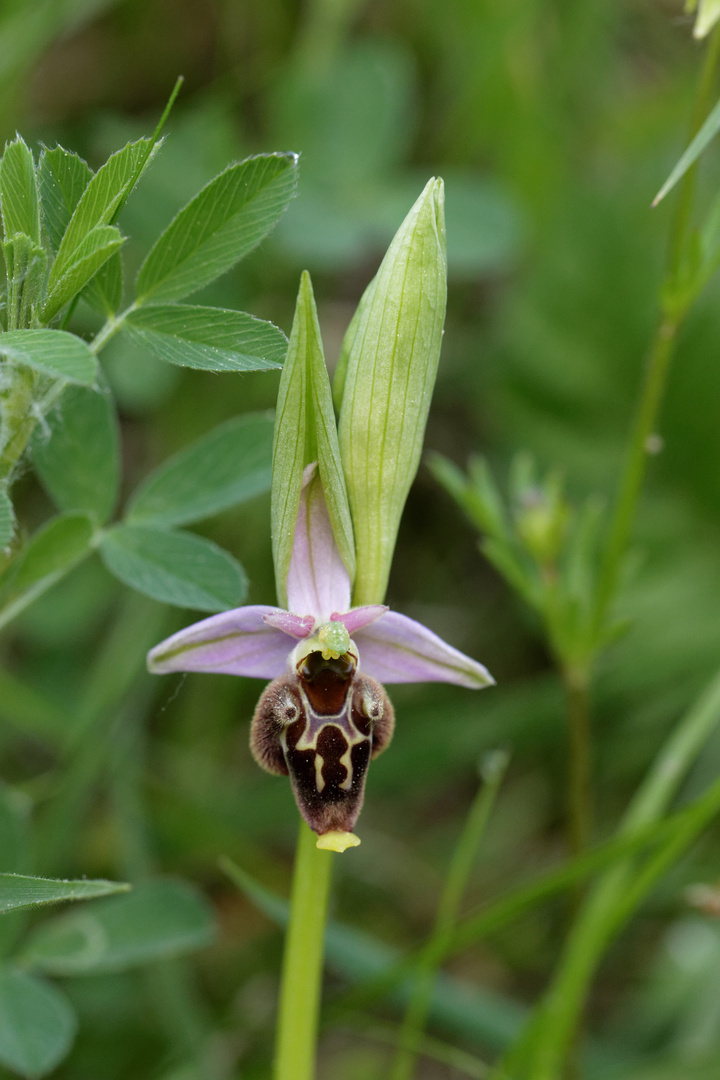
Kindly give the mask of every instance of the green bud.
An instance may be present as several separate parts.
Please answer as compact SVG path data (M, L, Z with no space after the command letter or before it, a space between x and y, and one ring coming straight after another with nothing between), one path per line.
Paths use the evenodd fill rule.
M336 401L340 407L339 440L355 534L357 566L353 599L354 604L379 603L384 597L400 520L408 492L418 468L440 351L446 301L446 256L443 182L439 179L431 179L396 234L374 280L368 286L346 336L336 383Z
M541 484L535 481L535 470L533 461L524 455L519 455L512 464L511 485L517 534L526 549L538 564L547 566L556 562L562 550L571 510L563 495L562 477L557 471L549 473Z

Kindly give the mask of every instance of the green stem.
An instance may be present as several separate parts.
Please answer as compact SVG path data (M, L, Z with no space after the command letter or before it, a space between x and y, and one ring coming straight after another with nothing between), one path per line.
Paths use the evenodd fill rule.
M626 460L607 543L598 592L596 612L596 629L600 631L609 606L617 590L623 558L628 545L640 490L645 474L648 453L673 354L677 333L686 312L686 306L671 312L665 311L658 327L651 349L642 392L631 434Z
M329 895L333 854L316 848L317 836L301 821L293 879L289 925L287 930L280 995L274 1075L275 1080L313 1080L314 1075L324 948L324 933Z
M695 190L696 165L688 170L683 179L671 228L666 272L662 288L660 317L648 359L644 382L628 446L626 461L619 488L605 552L597 596L595 620L596 633L601 632L607 611L616 594L624 555L628 545L653 434L665 388L678 332L692 303L705 280L702 274L696 275L695 280L687 281L688 244L691 234L691 221ZM694 137L706 117L720 59L720 30L716 30L711 38L699 82L690 127L690 138Z
M569 736L568 797L568 828L569 848L573 856L581 855L587 850L591 839L593 812L591 735L589 693L589 673L584 669L562 668L562 675L566 693Z
M393 1080L411 1080L414 1073L416 1058L421 1049L422 1037L430 1006L440 955L446 951L454 933L461 903L494 802L507 765L507 755L500 750L491 755L483 766L483 781L470 809L465 826L455 850L438 908L433 932L420 956L413 989L400 1032L398 1048L391 1076Z
M118 315L109 317L100 330L89 344L89 348L96 356L112 337L119 332L128 314L134 310L136 305L132 304L124 311Z

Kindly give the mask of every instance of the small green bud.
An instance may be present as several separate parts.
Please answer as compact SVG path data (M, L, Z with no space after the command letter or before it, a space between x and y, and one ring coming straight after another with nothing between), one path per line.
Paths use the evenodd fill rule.
M369 285L344 343L340 375L339 442L355 533L357 565L353 602L358 605L383 601L402 511L419 464L428 412L439 360L446 301L446 255L443 182L439 179L431 179L396 234L374 280Z
M515 516L517 534L526 549L539 564L546 565L555 563L562 549L570 513L570 509L562 493L562 482L558 473L550 473L541 485L531 483L515 494L516 499Z

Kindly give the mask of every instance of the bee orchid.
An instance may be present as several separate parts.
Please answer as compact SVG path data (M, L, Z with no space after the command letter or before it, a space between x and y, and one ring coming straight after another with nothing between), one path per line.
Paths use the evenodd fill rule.
M299 812L319 837L318 846L341 850L360 842L351 834L362 806L368 763L388 746L394 729L394 712L382 683L443 681L477 689L494 683L484 666L455 649L423 625L380 604L351 608L351 581L336 544L316 464L304 469L302 490L287 581L288 610L262 605L243 606L202 620L168 638L148 653L150 672L213 672L272 680L261 695L252 723L250 741L253 755L260 766L273 774L289 775Z

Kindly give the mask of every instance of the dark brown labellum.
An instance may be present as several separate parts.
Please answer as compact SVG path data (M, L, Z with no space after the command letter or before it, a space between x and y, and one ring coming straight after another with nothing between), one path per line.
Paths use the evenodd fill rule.
M362 806L368 762L388 745L394 728L394 713L384 688L372 678L356 671L354 658L349 654L336 659L325 660L320 652L312 652L299 665L298 674L281 676L267 686L257 706L251 728L251 751L262 768L277 774L289 774L299 810L310 827L319 834L334 830L351 832Z

